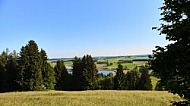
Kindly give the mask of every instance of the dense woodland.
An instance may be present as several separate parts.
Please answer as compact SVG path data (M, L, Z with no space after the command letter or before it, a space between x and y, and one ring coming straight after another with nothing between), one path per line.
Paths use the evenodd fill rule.
M137 67L130 71L125 74L123 72L123 65L119 64L115 76L111 73L107 75L99 74L95 63L93 59L90 55L86 55L81 58L75 57L73 61L73 71L71 75L68 71L65 65L63 60L58 60L56 66L52 67L48 62L48 58L46 53L44 49L39 50L37 45L34 40L30 40L27 45L21 48L20 53L16 53L16 50L10 53L8 49L2 52L0 56L0 92L23 91L28 91L51 90L65 90L69 91L94 90L114 90L152 90L151 81L147 65L137 68Z

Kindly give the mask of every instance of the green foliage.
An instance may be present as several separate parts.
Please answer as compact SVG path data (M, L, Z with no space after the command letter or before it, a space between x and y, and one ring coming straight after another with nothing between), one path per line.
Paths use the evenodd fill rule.
M102 87L99 89L106 90L113 90L114 86L114 77L112 73L108 74L107 76L103 76L103 78L100 82L99 86Z
M4 51L0 56L0 92L16 91L15 90L17 89L18 85L15 80L16 80L17 74L17 57L18 57L16 52L14 50L13 53L9 53L9 51L7 48L5 53Z
M82 69L83 73L82 72L83 76L83 82L82 86L84 90L95 89L96 83L96 79L98 71L96 68L96 66L91 56L89 55L85 56L83 56L82 61L83 71Z
M123 72L123 66L120 64L119 64L117 69L116 76L114 78L114 89L117 90L121 90L126 89L125 80L125 74Z
M141 66L140 70L141 70L142 73L139 81L138 88L140 90L152 90L152 86L150 77L148 68L145 64L145 66Z
M138 86L140 78L140 73L138 69L138 67L135 67L132 71L128 72L127 71L126 77L126 81L127 89L131 90L135 90L138 89Z
M91 56L89 55L85 56L83 56L82 60L76 57L75 58L73 62L73 74L72 83L76 84L73 86L73 90L84 90L95 89L96 87L96 79L98 71L96 68L96 66Z
M44 89L51 90L55 89L54 88L55 80L55 75L54 77L55 73L53 67L47 62L48 58L47 60L47 55L45 51L46 50L41 49L40 53L42 61L42 75L43 79Z
M20 52L19 63L19 79L17 79L17 81L20 85L21 86L21 90L33 91L38 90L42 90L43 88L43 82L42 73L41 69L42 65L41 57L39 52L37 44L32 40L30 40L27 45L22 47Z
M160 19L165 22L157 29L161 32L159 33L162 34L166 35L166 39L174 42L164 47L161 47L157 46L155 51L154 49L153 54L154 54L150 59L151 70L152 69L153 69L155 73L159 74L160 78L161 78L160 83L167 90L172 93L177 94L176 93L188 100L190 100L190 82L189 78L190 74L189 72L190 68L190 62L189 64L190 58L190 18L189 20L190 14L190 1L188 0L164 0L164 6L160 8L163 12L161 14L163 17Z
M72 82L72 86L73 84L72 89L73 90L82 90L82 78L83 80L82 71L82 62L80 58L76 57L75 56L73 63L73 71L72 75L73 73Z
M156 84L155 90L160 91L164 91L164 88L161 84L159 80Z
M69 76L69 75L67 70L64 64L63 60L58 60L56 66L54 67L55 75L56 82L55 87L56 90L67 90L69 85L69 79L70 81Z

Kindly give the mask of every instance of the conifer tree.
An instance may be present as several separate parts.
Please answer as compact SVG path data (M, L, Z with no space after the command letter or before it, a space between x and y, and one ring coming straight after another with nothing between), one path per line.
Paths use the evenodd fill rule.
M140 77L140 73L138 69L138 67L135 67L134 69L129 72L127 72L126 77L126 85L128 90L134 90L138 89L138 86Z
M114 77L113 73L110 73L106 76L102 75L103 77L103 78L100 82L100 86L102 90L113 90L114 86Z
M73 62L73 77L72 81L74 85L75 84L73 87L73 90L84 90L95 89L96 87L96 81L98 70L97 71L96 66L91 56L89 55L85 56L83 56L82 60L79 58L75 57L75 58Z
M76 91L81 90L82 90L82 77L83 79L82 74L82 62L80 58L76 57L75 57L73 61L73 71L72 75L73 73L72 80L72 90L78 90Z
M8 54L7 53L3 51L3 52L0 56L0 92L5 92L8 86L6 82L7 80L7 74L6 67Z
M18 76L18 68L17 70L18 66L18 63L17 62L18 56L16 52L17 51L13 51L13 53L10 53L8 56L7 65L6 63L7 78L8 78L6 82L8 86L7 92L8 91L17 91L19 86L17 82L16 81L16 80Z
M125 80L125 74L123 72L123 66L120 64L119 64L117 69L116 76L114 78L114 89L117 90L122 90L126 89Z
M152 86L150 77L148 68L146 67L148 66L141 66L140 70L141 70L142 73L139 81L138 88L140 90L152 90Z
M55 75L56 82L55 87L56 90L64 90L68 88L69 82L68 72L64 64L64 61L62 60L58 60L56 66L54 67Z
M96 68L96 66L91 56L89 55L85 56L83 56L82 61L82 89L84 90L95 89L96 85L96 79L98 71Z
M32 40L30 40L27 45L22 47L20 52L19 63L19 78L17 80L18 83L20 84L21 90L34 91L38 90L42 90L43 88L42 69L41 71L42 64L41 59L41 57L38 48L37 44Z
M46 61L48 60L47 55L45 51L46 50L41 49L40 53L42 61L42 75L43 79L44 89L46 89L50 90L54 89L55 79L55 73L53 67Z
M15 80L16 80L17 74L17 56L18 58L16 51L13 51L13 53L9 53L9 51L7 48L5 53L4 51L0 56L0 92L7 92L19 90L17 89L18 85Z

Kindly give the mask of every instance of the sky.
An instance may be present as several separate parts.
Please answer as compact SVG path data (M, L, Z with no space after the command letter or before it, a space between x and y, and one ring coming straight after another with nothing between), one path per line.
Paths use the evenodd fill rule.
M165 39L164 35L160 36L158 31L151 29L155 26L160 26L161 22L158 20L162 17L160 16L161 10L157 9L162 6L162 0L0 0L0 52L8 48L10 51L15 50L19 53L22 46L25 46L29 40L34 40L38 45L39 49L43 48L46 51L49 58L63 58L67 57L82 56L88 54L94 56L113 56L126 55L147 54L151 54L154 49L156 45L164 46L168 43Z

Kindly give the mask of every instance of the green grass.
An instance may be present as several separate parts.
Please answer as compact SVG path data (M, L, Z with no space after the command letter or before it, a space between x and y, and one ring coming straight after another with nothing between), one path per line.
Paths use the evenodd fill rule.
M155 90L156 84L157 83L159 79L153 76L150 77L152 82L153 88L153 90Z
M122 57L114 58L116 57L105 59L99 59L96 61L101 62L105 62L109 61L107 62L112 63L114 64L107 67L101 67L100 70L104 68L104 69L113 70L117 69L118 65L118 61L121 60L125 61L126 60L141 59L146 59L149 57L138 57L132 56L134 57ZM122 64L125 69L126 66L128 70L132 70L134 67L145 64L146 63L142 61L140 62L126 63L122 63ZM64 61L65 66L72 66L72 61ZM54 67L56 64L56 62L53 62L50 60L48 61L51 65L52 66Z
M181 100L179 96L171 94L165 91L111 91L113 90L107 91L102 91L104 90L100 91L83 91L79 92L73 91L74 92L58 91L54 91L34 92L20 92L4 93L0 94L0 106L169 106L171 101L177 101Z
M123 60L123 61L127 60L131 60L131 61L135 59L148 59L148 57L138 57L132 56L134 57L125 57L115 58L103 59L99 59L96 61L101 62L107 62L107 60L110 64L111 63L113 64L105 67L104 68L104 69L113 70L117 69L119 60ZM126 69L127 67L127 70L131 70L135 68L137 66L143 65L147 62L146 61L142 61L136 62L136 61L132 63L122 63L123 67Z

